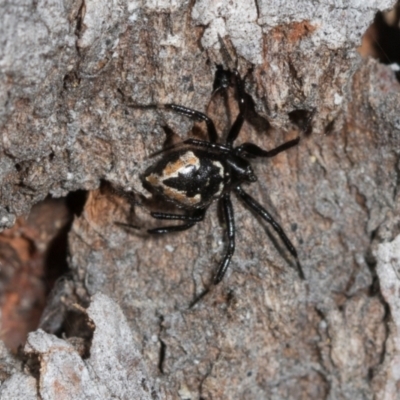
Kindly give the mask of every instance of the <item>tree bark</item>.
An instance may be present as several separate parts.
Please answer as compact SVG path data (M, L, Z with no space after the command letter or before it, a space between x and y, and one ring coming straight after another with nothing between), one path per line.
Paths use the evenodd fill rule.
M2 54L1 63L0 223L4 229L46 196L60 197L79 189L90 191L82 213L74 219L69 235L69 276L57 285L42 320L41 329L30 334L20 359L12 358L4 347L0 398L29 398L72 398L249 399L397 399L400 382L400 320L398 307L399 273L399 121L400 87L391 69L373 60L362 59L355 50L377 11L393 6L395 1L365 2L352 1L345 7L337 0L325 5L309 1L216 2L208 0L177 2L69 1L2 4ZM140 175L153 160L148 156L162 148L166 125L183 139L195 134L204 135L204 127L171 112L131 105L176 103L211 114L223 139L237 111L231 94L226 102L211 93L216 64L237 68L246 79L246 90L252 103L237 143L253 142L268 150L299 134L300 144L274 158L253 162L258 181L245 189L273 214L296 247L307 280L300 281L293 260L269 226L259 222L232 194L237 232L235 253L225 279L191 306L209 285L226 248L225 231L215 203L209 208L204 221L185 232L155 238L123 228L114 222L154 225L140 196L148 196L140 181Z

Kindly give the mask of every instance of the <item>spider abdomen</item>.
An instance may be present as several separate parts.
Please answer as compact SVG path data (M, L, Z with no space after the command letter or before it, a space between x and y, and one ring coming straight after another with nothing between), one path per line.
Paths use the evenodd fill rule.
M155 192L182 208L189 209L196 209L205 208L213 201L221 197L225 186L229 178L229 172L224 162L215 154L197 149L190 148L188 149L173 151L169 153L145 172L142 178L144 187L151 192Z

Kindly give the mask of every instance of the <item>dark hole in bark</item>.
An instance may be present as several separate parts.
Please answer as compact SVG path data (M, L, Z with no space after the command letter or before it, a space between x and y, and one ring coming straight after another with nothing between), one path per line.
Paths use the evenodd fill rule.
M75 348L79 353L84 360L90 357L90 349L92 341L94 331L95 327L93 323L88 319L86 314L81 311L77 309L78 310L69 310L66 315L64 322L60 330L59 335L68 338L68 340Z
M63 86L64 90L70 90L74 89L79 86L80 82L80 79L77 73L73 71L73 72L70 73L64 76L63 82Z
M82 191L71 192L67 197L56 199L49 197L35 205L32 209L28 217L20 217L12 228L0 234L0 261L3 267L3 272L0 276L0 288L2 288L0 298L0 305L2 317L3 340L10 349L16 351L18 347L25 342L28 332L37 329L41 316L48 300L48 296L57 280L68 272L67 257L68 253L67 248L68 233L71 227L74 215L78 215L82 212L86 198L86 192Z
M158 368L161 374L165 373L164 372L164 364L166 356L166 345L165 343L161 338L159 334L159 340L160 346L159 355ZM164 317L162 316L160 316L160 333L162 332L163 328Z
M325 127L324 130L326 135L330 135L334 130L335 120L330 121Z
M400 30L399 26L400 18L400 4L399 1L389 16L389 13L384 13L380 12L376 15L374 23L376 26L377 35L375 45L375 49L381 62L385 64L394 64L392 63L400 64ZM395 71L398 80L400 80L400 71Z
M363 44L360 50L361 54L371 56L378 59L381 63L393 65L393 69L396 75L396 79L400 81L400 2L398 2L393 9L387 12L377 12L374 22L367 31L363 39Z
M87 197L87 191L81 190L76 190L78 191L71 192L68 194L66 198L67 206L72 213L76 216L80 216L83 210Z
M312 133L312 118L314 114L314 111L312 111L304 109L298 109L290 112L288 115L291 122L304 132L304 134L309 135Z
M69 269L67 264L68 248L68 233L70 230L74 216L80 216L83 210L84 205L86 201L87 192L82 190L76 190L78 191L71 192L61 201L65 201L65 205L67 209L68 215L66 223L60 229L57 234L49 244L46 254L45 263L45 279L47 286L47 295L53 287L56 280L67 273Z
M163 374L164 373L164 369L163 366L165 358L166 352L166 346L164 342L160 339L160 350L158 367L160 372L161 373Z
M27 355L22 353L22 349L21 348L21 353L19 354L20 358L24 361L25 366L29 371L31 375L39 381L40 377L40 360L38 355L37 354L33 354Z

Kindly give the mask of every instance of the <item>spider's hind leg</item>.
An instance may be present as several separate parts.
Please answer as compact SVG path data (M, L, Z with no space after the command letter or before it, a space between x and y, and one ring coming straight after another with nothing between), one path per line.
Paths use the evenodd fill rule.
M224 257L214 277L213 281L214 285L220 283L224 276L229 266L230 262L235 250L235 231L234 216L232 204L229 194L225 194L220 200L223 212L224 220L226 224L227 228L228 240L228 248Z
M268 223L269 223L282 240L288 250L291 254L296 260L296 264L300 278L304 280L305 278L302 268L298 259L298 255L296 249L287 236L280 225L275 221L265 208L261 206L258 202L245 192L243 190L240 186L235 187L235 192L238 196L247 206Z
M177 214L157 212L152 212L151 216L156 219L171 220L176 220L185 221L185 223L178 225L167 225L167 226L148 229L147 232L151 234L165 234L175 232L183 231L189 229L197 223L204 219L205 212L204 208L200 210L196 210L193 214Z

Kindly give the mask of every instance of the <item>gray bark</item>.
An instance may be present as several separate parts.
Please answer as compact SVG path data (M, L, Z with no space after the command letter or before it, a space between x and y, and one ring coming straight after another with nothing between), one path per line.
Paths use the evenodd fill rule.
M399 85L388 67L358 57L356 49L376 12L394 5L394 1L351 1L345 7L339 0L324 4L307 1L216 2L209 0L187 2L159 1L17 2L1 4L0 103L0 223L4 229L49 194L57 198L77 189L91 190L83 214L75 219L69 237L71 279L59 284L41 325L55 331L63 317L72 312L85 318L67 341L39 330L31 333L23 351L29 362L25 369L4 350L0 398L101 398L236 399L396 399L400 382L398 293L399 227ZM300 280L280 241L233 197L237 230L237 248L226 278L190 309L189 305L208 286L226 246L215 203L210 208L204 221L185 233L154 238L121 229L115 221L128 222L134 207L135 217L145 225L152 222L145 207L132 205L119 191L146 194L139 179L150 154L161 149L165 137L162 125L169 125L182 139L190 135L192 121L164 111L133 108L129 104L177 103L209 113L224 134L233 118L211 94L215 64L227 62L217 35L222 36L243 77L258 116L245 125L239 139L270 149L299 134L300 145L272 159L253 162L259 182L245 189L270 210L284 228L298 250L307 281ZM312 115L312 133L303 133L304 124L292 115ZM98 190L101 179L119 190Z

